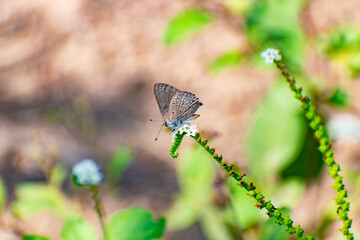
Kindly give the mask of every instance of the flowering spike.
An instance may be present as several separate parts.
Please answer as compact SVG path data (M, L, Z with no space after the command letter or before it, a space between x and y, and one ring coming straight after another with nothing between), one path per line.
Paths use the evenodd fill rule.
M342 206L345 204L349 205L346 199L347 197L347 192L342 181L342 178L339 173L340 167L335 161L333 155L333 151L329 149L331 148L329 138L325 129L324 122L320 116L316 112L316 108L311 102L310 98L306 96L302 96L302 87L296 88L295 86L296 84L295 77L291 78L289 72L285 69L285 65L281 64L276 64L276 66L289 84L290 89L294 92L295 98L300 99L301 103L301 108L303 109L306 119L307 117L310 128L314 130L314 135L319 142L319 151L323 154L323 158L326 164L330 167L329 174L334 180L333 188L337 190L338 193L334 200L338 206ZM352 219L348 219L348 215L349 209L345 210L339 210L339 217L343 222L343 226L340 230L347 239L354 239L353 234L349 232L350 226L347 221ZM315 239L311 236L304 238L303 235L303 231L300 226L292 227L292 221L290 222L285 218L285 223L288 227L287 231L290 233L296 233L299 239ZM270 213L271 215L271 210L267 207L266 207Z
M267 48L269 49L265 49L267 50L261 53L261 57L265 59L265 63L273 63L281 60L281 55L279 54L279 50L271 48Z

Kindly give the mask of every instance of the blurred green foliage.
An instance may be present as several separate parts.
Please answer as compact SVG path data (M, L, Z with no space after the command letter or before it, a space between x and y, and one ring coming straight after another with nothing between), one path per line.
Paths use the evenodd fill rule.
M227 69L232 68L239 66L240 63L244 55L237 51L230 51L221 55L212 62L210 63L209 70L212 72L220 72Z
M288 234L285 230L286 227L284 226L279 226L279 225L275 223L273 219L268 219L264 224L261 230L261 234L259 240L288 240L289 238Z
M166 28L164 38L164 43L169 46L177 43L190 37L195 35L197 33L207 25L212 22L213 17L210 13L202 9L196 8L190 8L180 12L170 20Z
M111 184L116 184L121 178L124 172L132 162L134 155L133 150L129 147L122 146L116 150L107 166L106 177L106 181L107 181Z
M322 156L318 149L318 142L314 138L313 132L310 128L306 127L304 131L305 137L304 141L302 144L300 154L296 158L287 168L283 170L281 174L282 178L286 179L296 177L309 181L317 177L323 164Z
M326 54L330 56L333 61L340 65L349 70L351 76L357 76L360 72L360 28L357 26L341 26L329 32L319 39L319 46L322 51Z
M210 206L204 212L203 216L200 221L201 226L205 236L206 236L206 239L213 240L219 240L217 239L225 240L229 240L233 239L233 237L229 231L227 227L226 223L224 219L224 215L222 210L215 206Z
M230 198L230 205L228 205L225 212L227 216L226 219L229 223L235 227L239 227L245 230L253 226L259 222L265 222L266 216L255 207L254 207L256 203L254 199L249 198L244 190L238 187L236 183L232 178L228 182L228 186L231 193Z
M193 150L189 150L183 156L177 160L178 166L177 168L178 172L177 176L178 178L180 190L175 199L174 205L166 215L169 229L182 229L188 227L193 224L201 218L203 214L212 203L214 191L213 186L213 182L215 175L215 167L205 151L201 147L197 147Z
M246 14L246 19L247 35L252 44L257 46L261 46L258 52L255 53L258 58L259 53L270 47L280 49L282 56L290 67L297 69L303 66L303 61L306 39L304 32L300 24L299 15L306 0L294 0L290 1L286 0L274 0L270 1L264 0L258 0L260 1L255 1Z
M51 240L51 239L46 237L35 235L26 235L24 236L23 236L22 240Z
M252 126L249 132L246 150L249 156L249 164L251 175L257 180L261 182L266 182L269 180L267 176L273 176L274 173L279 173L292 163L299 155L305 139L307 126L298 103L293 97L285 82L280 81L272 86L264 100L259 106Z
M130 239L135 240L144 240L157 239L161 237L163 233L165 225L165 219L161 217L158 221L154 221L152 214L144 209L137 207L117 213L109 220L108 228L109 240L126 240Z
M343 107L345 107L349 105L349 98L350 98L348 93L343 90L339 88L337 88L331 95L329 98L329 102L336 105Z
M50 184L54 185L58 187L59 187L63 184L66 179L68 175L68 173L67 169L64 165L60 164L57 164L51 169L50 174Z
M61 234L61 240L78 240L82 239L91 240L98 240L97 234L96 233L92 225L88 223L84 220L80 218L69 218L65 221Z
M23 183L16 186L15 192L17 199L12 205L12 210L15 215L23 218L27 218L41 211L52 211L60 216L65 219L70 216L76 216L76 212L73 208L71 212L61 191L57 188L53 186L40 183Z
M4 208L6 203L7 193L6 185L3 179L0 176L0 213Z

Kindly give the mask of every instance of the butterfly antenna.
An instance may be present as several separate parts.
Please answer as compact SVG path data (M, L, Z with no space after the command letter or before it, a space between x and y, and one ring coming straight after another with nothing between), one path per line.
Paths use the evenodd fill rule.
M155 139L156 142L157 140L163 126L163 124L162 124L157 135Z

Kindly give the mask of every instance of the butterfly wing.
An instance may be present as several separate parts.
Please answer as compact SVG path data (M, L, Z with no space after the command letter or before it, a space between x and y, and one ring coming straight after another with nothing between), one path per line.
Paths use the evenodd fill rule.
M182 91L177 91L174 97L171 99L169 112L170 120L174 122L181 122L191 120L197 118L199 115L194 114L197 110L202 104L197 97L193 94L188 92Z
M172 122L169 111L170 103L172 99L176 94L177 92L181 92L179 90L167 84L161 83L156 83L154 86L154 94L160 111L166 122Z

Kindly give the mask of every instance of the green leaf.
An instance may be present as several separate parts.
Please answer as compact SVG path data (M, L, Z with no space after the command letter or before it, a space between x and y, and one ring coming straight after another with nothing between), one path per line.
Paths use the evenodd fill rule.
M201 30L201 29L212 21L212 17L210 13L204 10L196 8L186 9L180 12L174 17L170 21L167 26L165 33L164 39L164 43L169 46L179 42L188 38L194 35Z
M109 240L144 240L157 239L161 237L163 233L165 225L165 219L161 217L158 221L154 221L151 213L144 209L137 207L128 210L117 213L112 217L108 225L108 230Z
M342 106L347 106L349 103L349 95L344 91L339 88L337 88L332 94L329 99L330 102L337 105Z
M46 237L35 235L24 235L22 239L23 240L51 240L51 239Z
M226 69L233 68L239 66L243 56L242 54L236 51L232 51L223 54L216 59L211 63L209 67L210 71L214 72L218 72Z
M69 218L65 223L61 233L61 240L78 240L82 239L91 240L98 240L98 238L93 226L84 220L79 218Z
M305 139L307 126L300 107L300 103L294 98L285 81L279 81L270 90L256 113L253 125L250 130L247 143L246 150L249 156L249 166L253 176L259 178L256 180L263 180L262 183L268 182L267 176L272 176L290 165L299 155Z
M131 148L129 147L122 147L118 149L117 149L107 167L107 172L106 176L108 181L114 184L120 180L124 172L128 167L131 163L134 156L134 154Z
M195 148L187 152L177 161L178 165L177 169L178 171L178 178L180 189L180 191L173 206L167 214L168 229L183 229L191 225L198 220L203 213L212 203L214 189L213 188L213 183L215 175L215 167L213 161L201 147L197 146Z
M0 213L3 210L6 203L6 199L7 195L6 186L2 178L0 176Z
M288 240L289 238L289 234L285 231L286 227L284 226L279 226L279 225L275 223L273 219L270 219L264 223L261 230L261 235L259 240Z
M50 183L56 186L61 186L66 179L67 177L67 169L64 165L60 164L58 164L51 170L50 175Z
M67 206L66 201L64 197L58 188L51 186L43 184L37 183L26 183L17 185L15 192L18 200L14 202L12 206L12 210L14 214L23 218L29 217L35 214L40 211L50 211L54 212L60 216L65 217L70 216L76 214L72 211L69 211L69 207Z

